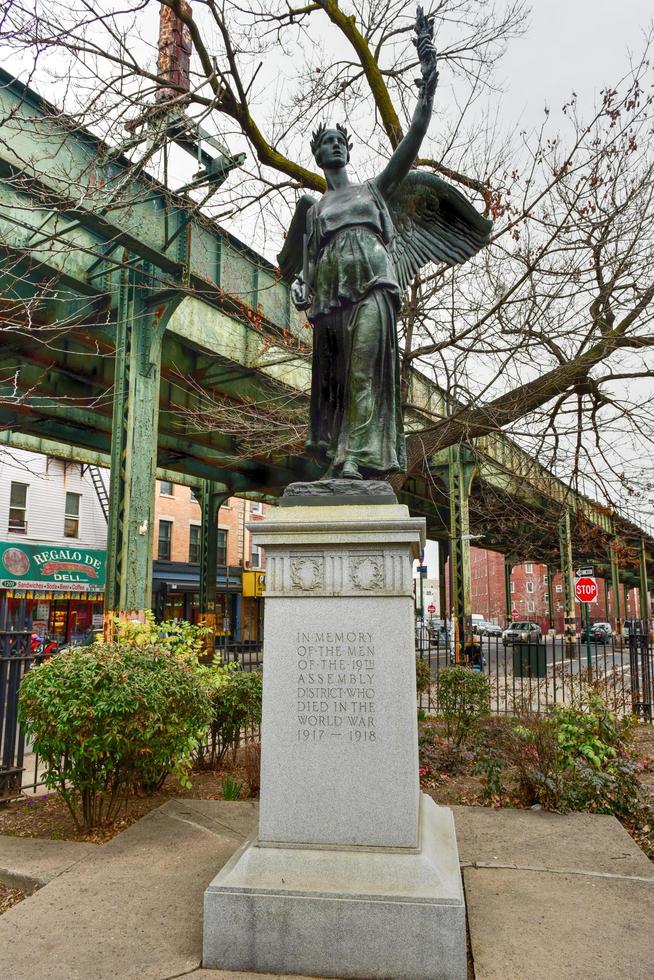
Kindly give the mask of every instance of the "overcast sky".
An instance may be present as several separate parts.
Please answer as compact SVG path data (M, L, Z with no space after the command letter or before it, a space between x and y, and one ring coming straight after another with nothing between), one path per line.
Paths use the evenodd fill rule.
M614 84L626 71L629 51L637 58L644 47L644 34L653 21L654 5L650 0L533 0L527 35L512 41L498 72L504 91L503 101L506 117L514 120L521 116L527 124L538 119L545 104L554 109L566 102L573 90L584 99L593 99L606 84Z

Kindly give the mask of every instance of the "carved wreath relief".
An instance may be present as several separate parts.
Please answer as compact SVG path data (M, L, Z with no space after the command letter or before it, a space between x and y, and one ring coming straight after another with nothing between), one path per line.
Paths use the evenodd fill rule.
M364 591L370 591L374 589L381 589L384 585L384 580L383 557L380 555L366 555L362 556L350 556L349 564L350 566L350 575L353 585Z
M290 575L293 587L302 591L313 591L321 587L324 581L324 559L320 557L297 557L291 559Z

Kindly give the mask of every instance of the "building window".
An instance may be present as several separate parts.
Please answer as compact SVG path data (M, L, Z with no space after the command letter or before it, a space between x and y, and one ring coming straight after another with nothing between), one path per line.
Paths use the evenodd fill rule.
M198 525L190 525L189 530L189 562L194 563L198 563L200 560L200 537L201 527Z
M190 490L190 499L196 503L201 504L201 493L200 489L196 487L192 487Z
M160 520L158 534L158 549L157 556L159 560L164 560L169 561L171 557L172 521Z
M510 593L514 593L515 591L515 583L514 581L510 581Z
M259 515L263 514L263 506L262 502L258 501L250 501L250 513L254 515Z
M533 600L527 600L526 604L526 608L528 613L534 613L535 611L535 604Z
M170 496L174 496L174 486L172 482L168 481L160 481L160 495Z
M261 549L258 545L252 544L251 549L251 568L262 568L262 560Z
M531 563L525 563L525 571L528 575L533 573L533 564Z
M79 537L80 494L72 492L66 492L65 503L64 537L75 538Z
M534 585L533 581L527 581L526 584L526 590L529 594L534 592Z
M227 564L227 547L228 531L224 529L217 529L217 565L224 566Z
M11 481L9 518L8 525L8 531L14 533L27 533L26 505L28 485Z
M560 594L563 590L563 586L561 584L557 584L555 587L555 591Z

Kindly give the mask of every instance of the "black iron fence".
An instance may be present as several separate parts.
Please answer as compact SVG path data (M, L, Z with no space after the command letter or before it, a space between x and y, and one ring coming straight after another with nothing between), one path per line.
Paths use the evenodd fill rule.
M0 803L20 797L21 793L29 790L34 791L43 784L42 771L38 756L26 740L18 719L18 705L20 686L23 678L31 667L43 661L43 653L31 653L31 630L0 630ZM262 644L258 642L246 642L238 644L230 644L219 649L221 661L225 663L236 661L246 672L262 668ZM259 726L242 730L241 742L259 741L260 736Z
M601 690L611 708L619 714L634 714L644 721L652 723L654 712L654 648L648 635L624 638L608 635L602 640L594 640L587 644L585 638L541 637L536 641L505 643L502 637L481 637L460 662L484 673L490 680L492 713L509 714L526 711L545 713L558 704L573 704L591 682ZM455 662L450 638L444 635L432 640L426 633L416 637L416 654L429 664L432 680L431 689L419 696L419 709L438 712L438 681L440 671Z
M220 654L221 662L224 664L237 661L243 670L252 670L261 669L263 665L263 641L224 642L224 638L220 638L216 650Z
M42 661L43 656L31 654L31 630L18 631L0 631L0 802L15 798L20 795L21 789L34 788L41 784L38 759L26 742L18 718L18 699L21 681L32 665Z

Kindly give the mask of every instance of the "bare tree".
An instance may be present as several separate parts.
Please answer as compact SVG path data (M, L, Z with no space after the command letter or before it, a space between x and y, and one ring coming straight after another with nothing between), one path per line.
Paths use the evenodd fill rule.
M652 71L645 53L586 118L573 98L560 113L546 112L540 130L500 139L486 107L494 103L494 69L506 45L525 28L525 6L516 0L491 4L473 0L444 0L426 11L435 14L442 78L450 77L456 109L434 126L427 154L415 163L459 184L496 223L491 244L474 262L460 269L434 268L413 282L405 298L401 335L404 394L410 423L409 462L413 471L446 446L505 430L539 460L574 482L586 473L586 486L609 500L652 493L647 464L634 463L651 445L652 314L654 297L652 262ZM88 0L81 6L12 0L0 26L0 39L14 52L25 50L39 79L48 71L72 127L90 128L131 156L135 173L154 173L166 180L177 181L171 118L180 126L205 125L233 150L245 149L249 156L236 182L227 182L217 196L209 184L188 192L195 206L247 230L250 240L275 254L298 192L323 189L322 177L314 169L305 135L318 120L345 114L362 149L355 163L362 177L397 145L412 108L416 56L409 39L415 11L401 0L319 0L296 6L287 1L163 0L171 30L177 32L178 61L155 44L157 5L131 0L121 5ZM273 451L302 438L300 418L278 392L280 420ZM206 394L193 422L234 428L239 417ZM420 396L419 372L437 380L448 394L442 406L428 406ZM267 406L248 406L249 426L260 433L271 420ZM264 446L254 438L242 451L252 453ZM105 206L121 206L121 190Z

